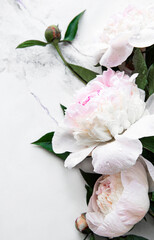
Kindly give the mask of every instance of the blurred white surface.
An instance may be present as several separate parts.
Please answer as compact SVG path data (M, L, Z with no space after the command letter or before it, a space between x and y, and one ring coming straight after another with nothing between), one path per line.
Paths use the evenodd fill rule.
M47 26L58 23L63 35L68 24L73 17L85 9L87 9L80 23L79 29L77 37L72 46L65 47L63 51L66 58L73 63L80 64L92 69L93 59L82 54L73 47L88 42L95 33L95 27L103 26L107 17L131 3L140 4L147 4L153 2L146 0L135 1L109 0L80 0L76 1L66 0L59 0L55 1L51 0L0 0L1 5L0 12L0 74L1 78L0 89L0 109L1 113L0 120L0 144L1 148L0 153L0 240L59 240L63 239L72 240L79 240L85 238L81 234L77 232L74 226L74 221L81 213L86 211L84 182L77 169L68 170L63 167L63 162L59 159L37 147L29 144L48 132L52 131L56 126L55 120L60 121L63 115L58 103L66 105L70 102L75 91L80 88L83 84L71 74L69 70L65 68L59 57L51 46L44 47L35 47L18 50L15 49L18 44L26 40L33 39L44 40L44 32ZM146 223L144 219L132 232L144 236L150 240L154 239L153 219L149 216Z

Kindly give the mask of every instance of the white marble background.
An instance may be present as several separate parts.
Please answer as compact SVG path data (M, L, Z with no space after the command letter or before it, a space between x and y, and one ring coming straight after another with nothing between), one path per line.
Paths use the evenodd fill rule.
M95 27L103 26L106 18L113 12L121 9L129 3L147 4L153 1L143 0L138 1L120 0L80 0L76 1L66 0L0 0L0 102L0 202L0 240L60 240L64 239L71 240L81 240L85 237L76 231L74 224L76 217L86 210L84 182L81 177L77 168L70 171L64 168L62 161L45 151L37 147L29 144L44 134L53 130L56 125L55 120L60 121L63 115L58 103L66 105L71 102L72 94L83 85L79 80L75 78L63 64L51 46L44 47L35 47L27 49L17 50L15 49L18 44L29 39L35 39L44 40L44 31L48 25L54 24L58 23L63 35L70 20L77 14L87 8L87 10L81 21L77 37L72 46L64 47L63 52L67 59L73 63L80 64L92 69L93 59L82 54L75 49L81 42L83 47L91 38L95 33ZM144 220L137 226L133 232L146 237L150 240L153 240L154 236L153 219L149 216L146 223Z

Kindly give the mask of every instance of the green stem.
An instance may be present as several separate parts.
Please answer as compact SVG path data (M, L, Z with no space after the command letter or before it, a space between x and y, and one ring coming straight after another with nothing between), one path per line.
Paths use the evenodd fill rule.
M83 240L86 240L90 233L88 233Z
M52 42L54 43L52 43L55 48L57 52L61 58L65 65L69 67L69 64L68 63L63 56L60 50L58 43Z
M66 67L67 66L70 70L77 78L85 83L85 81L72 69L68 62L67 62L62 54L60 49L58 43L53 41L52 44L55 48L57 52L64 63Z

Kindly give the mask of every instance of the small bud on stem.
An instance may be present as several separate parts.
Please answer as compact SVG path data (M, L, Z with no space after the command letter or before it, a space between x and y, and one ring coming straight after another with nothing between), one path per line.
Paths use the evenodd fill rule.
M52 43L53 41L57 40L57 42L59 42L61 38L61 33L58 27L59 26L53 25L52 25L48 27L45 32L45 37L48 43Z
M90 232L90 228L89 230L88 225L86 221L85 213L82 213L81 216L76 219L75 224L76 227L78 231L82 232L80 233L85 233L86 234Z

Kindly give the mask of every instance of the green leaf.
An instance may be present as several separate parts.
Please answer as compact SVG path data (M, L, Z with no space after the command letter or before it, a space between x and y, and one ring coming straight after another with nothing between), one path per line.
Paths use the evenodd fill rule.
M95 78L95 77L99 74L83 67L76 65L72 64L68 64L75 73L86 82L88 83L90 81Z
M85 185L86 190L87 190L86 198L87 206L88 204L93 192L93 189L87 185Z
M86 183L93 189L94 185L97 180L97 179L102 175L93 173L85 172L84 171L80 169L80 172Z
M73 19L69 24L65 33L64 39L62 40L67 41L71 42L75 37L77 32L78 26L79 21L82 15L84 14L85 10L82 12Z
M95 240L94 234L91 234L89 240Z
M92 233L89 239L89 240L93 240L97 239L97 236L99 235L97 235L93 233ZM109 238L103 237L102 235L101 239L99 236L99 239L103 240L107 240L108 239L109 240ZM112 239L114 240L114 238Z
M60 104L62 110L64 115L65 115L65 110L67 109L64 105Z
M146 150L148 149L143 148L142 156L147 159L153 164L154 164L154 154L150 151Z
M23 48L35 46L46 46L48 43L37 40L29 40L27 41L26 41L18 45L16 48Z
M154 136L150 137L141 138L140 141L141 141L144 148L154 153Z
M152 201L150 201L150 207L149 212L152 217L154 217L154 202Z
M54 133L55 132L51 132L46 134L45 135L36 141L31 144L34 144L40 146L50 152L54 154L58 157L62 159L63 160L65 160L69 154L70 153L66 152L62 154L57 154L53 151L52 144L52 140Z
M149 96L154 93L154 64L152 64L149 69L148 72L148 77L147 75L148 83L148 88Z
M134 71L135 73L139 73L138 77L136 79L136 84L137 84L139 88L144 89L145 89L145 88L147 84L147 67L143 56L140 49L135 49L134 55L133 58L133 62L135 70Z
M115 238L113 239L115 240L149 240L145 238L140 236L132 235L128 235L126 236Z
M154 202L154 192L152 192L151 201Z
M151 46L146 48L146 62L148 69L154 62L154 45Z

